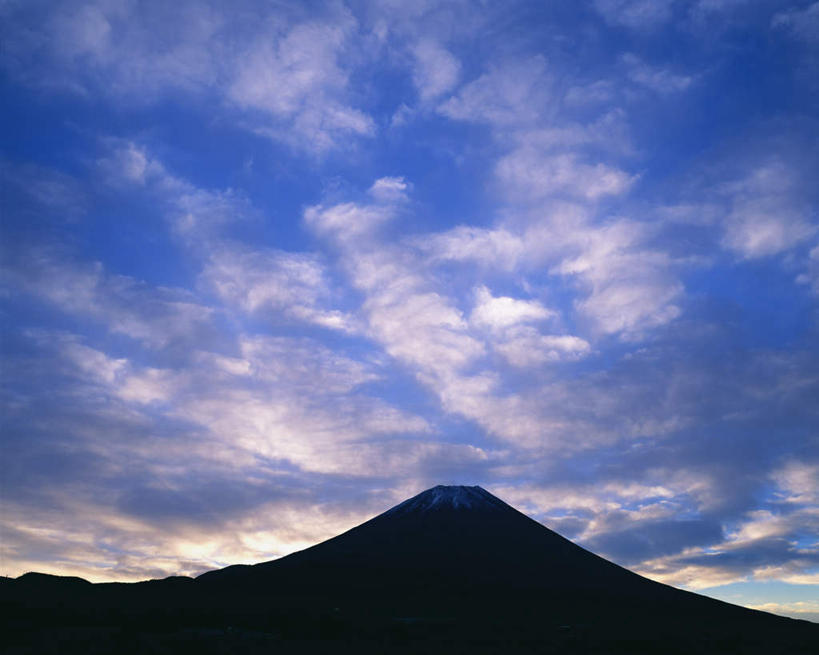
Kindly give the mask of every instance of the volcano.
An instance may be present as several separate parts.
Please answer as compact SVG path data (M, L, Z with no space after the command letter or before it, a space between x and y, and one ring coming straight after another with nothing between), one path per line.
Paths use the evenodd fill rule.
M463 604L478 599L481 604L512 603L516 597L537 595L543 600L558 597L565 603L570 595L582 597L587 603L592 596L649 600L656 603L668 598L695 597L646 579L590 553L518 511L478 486L436 486L398 505L380 515L332 539L280 559L249 566L234 566L200 575L197 584L213 588L238 589L248 593L263 594L276 590L292 598L325 597L329 600L355 602L377 599L379 603L398 604L409 612L418 603L434 603L435 599L461 598Z
M95 625L114 630L130 625L143 639L140 652L174 650L248 652L396 652L457 652L468 644L467 652L819 653L819 625L746 609L651 581L583 549L476 486L436 486L332 539L291 555L255 565L238 565L204 573L195 579L177 578L131 584L91 584L81 580L29 574L0 586L7 615L38 626L38 634L54 634L55 625ZM62 632L60 652L88 652L69 648ZM127 644L118 644L116 651L127 652Z

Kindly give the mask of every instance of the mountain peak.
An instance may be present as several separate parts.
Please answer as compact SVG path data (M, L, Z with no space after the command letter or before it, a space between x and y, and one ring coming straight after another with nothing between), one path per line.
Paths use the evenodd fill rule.
M413 513L425 513L444 509L494 511L504 508L508 509L508 505L484 489L480 486L444 485L437 485L403 502L387 511L385 515L399 515Z

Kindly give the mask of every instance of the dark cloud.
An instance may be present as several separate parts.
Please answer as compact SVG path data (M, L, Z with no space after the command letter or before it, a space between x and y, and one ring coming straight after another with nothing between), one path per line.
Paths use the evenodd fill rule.
M645 560L677 553L686 548L694 546L707 546L721 541L723 534L721 523L713 520L688 520L636 521L631 525L622 525L625 521L620 521L616 513L607 518L606 531L601 535L584 540L584 545L596 552L602 553L626 565L633 565Z

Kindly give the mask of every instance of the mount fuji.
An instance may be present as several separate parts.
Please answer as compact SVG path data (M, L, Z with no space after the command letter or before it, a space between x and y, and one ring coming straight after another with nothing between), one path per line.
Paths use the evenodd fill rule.
M251 566L234 566L200 575L196 584L264 593L269 589L286 590L290 597L321 593L340 602L372 598L413 609L412 603L459 596L491 604L502 598L504 605L522 594L538 594L545 599L557 593L570 594L610 596L649 599L660 602L665 598L696 597L646 579L590 553L518 511L478 486L435 486L339 536L289 556Z
M278 559L253 565L238 565L208 572L194 578L174 578L131 584L91 584L80 579L28 574L0 584L0 599L12 619L5 632L28 644L14 617L37 627L37 635L60 635L61 653L88 652L84 646L73 649L61 630L66 626L103 626L110 630L136 626L142 650L130 651L120 643L117 652L161 652L184 649L199 652L325 652L459 652L467 652L654 653L819 653L819 626L732 605L646 579L579 547L478 486L436 486L325 542Z

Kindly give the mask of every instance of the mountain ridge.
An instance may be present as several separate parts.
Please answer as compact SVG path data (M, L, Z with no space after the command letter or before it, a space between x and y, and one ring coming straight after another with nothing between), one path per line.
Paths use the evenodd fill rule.
M347 640L374 639L379 643L397 632L434 649L450 641L489 644L517 653L508 643L550 644L564 653L588 652L576 644L600 643L601 652L812 653L819 650L819 625L736 606L649 580L578 546L478 486L437 485L330 539L280 558L251 565L238 565L207 572L193 579L176 577L137 583L91 583L77 578L60 581L51 576L31 573L0 584L0 600L30 620L32 610L44 626L68 621L113 624L138 622L152 626L228 625L276 636L277 649L284 634L300 643L316 633L344 635ZM225 638L235 652L265 652L238 648L232 635ZM722 649L722 643L744 644L740 650Z

